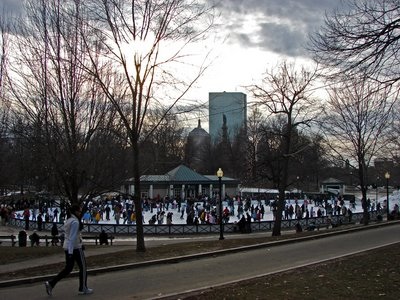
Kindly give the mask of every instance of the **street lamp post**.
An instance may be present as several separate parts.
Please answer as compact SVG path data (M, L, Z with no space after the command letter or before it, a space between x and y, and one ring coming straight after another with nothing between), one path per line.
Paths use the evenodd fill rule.
M219 180L219 214L220 232L220 236L219 240L223 240L224 238L223 233L223 229L222 210L222 182L223 172L221 168L219 168L217 172L217 176Z
M297 195L298 199L301 199L301 196L299 190L300 192L299 187L299 181L300 177L298 175L296 178L296 187Z
M386 183L387 199L386 203L387 215L387 220L389 220L390 216L389 218L390 213L389 202L389 185L390 173L388 172L385 173Z

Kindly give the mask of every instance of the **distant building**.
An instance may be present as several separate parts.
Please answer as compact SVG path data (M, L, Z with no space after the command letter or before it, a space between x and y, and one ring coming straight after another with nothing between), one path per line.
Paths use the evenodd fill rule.
M211 92L209 95L209 131L213 144L217 141L221 134L221 130L225 120L228 132L229 138L232 141L234 137L241 129L246 128L247 112L247 98L246 94L239 92Z
M198 120L198 126L191 131L188 136L185 151L185 161L187 166L198 173L205 174L209 173L209 169L210 151L210 136L208 132L204 130L201 126L201 122L202 121Z
M321 193L330 193L334 195L338 195L341 194L341 195L345 194L346 190L345 189L345 184L343 181L333 178L327 178L326 180L322 181L322 184L320 190Z
M163 175L142 175L140 179L141 185L141 198L157 199L161 199L167 196L172 199L180 199L197 198L200 196L215 196L219 191L219 179L216 174L212 175L203 175L198 173L184 165L180 165ZM221 181L222 183L222 192L221 194L223 198L227 195L233 197L238 194L240 181L236 179L225 176L223 176ZM134 194L134 178L129 178L121 188L121 193L132 195Z

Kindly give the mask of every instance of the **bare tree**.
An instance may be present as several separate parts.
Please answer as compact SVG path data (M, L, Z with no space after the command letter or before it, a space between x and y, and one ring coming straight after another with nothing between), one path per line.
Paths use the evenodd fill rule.
M59 0L25 1L25 15L21 19L15 35L15 45L12 68L10 76L13 112L24 116L24 122L32 124L41 131L36 134L46 146L48 158L52 163L52 173L58 180L60 190L75 204L79 201L79 190L85 184L91 165L90 157L85 156L92 137L97 128L107 120L107 114L110 110L106 106L106 101L99 88L81 65L87 62L80 33L84 30L82 20L79 1L71 1L67 2Z
M1 14L0 17L0 72L0 95L3 100L4 94L4 80L7 67L9 43L9 37L8 39L9 31L9 20L7 20L5 8L4 7L0 7Z
M262 85L255 85L249 88L256 99L265 107L268 114L276 119L278 126L272 127L269 133L269 140L265 142L271 143L271 149L280 150L274 152L280 154L276 159L280 165L275 169L269 179L273 181L279 191L279 198L274 226L272 234L275 236L281 235L281 223L285 200L285 190L291 183L289 179L289 172L290 162L294 160L297 155L307 149L308 145L301 144L295 137L302 130L308 130L311 122L315 120L317 115L317 106L315 100L312 96L312 87L315 82L317 74L316 69L310 72L303 67L297 72L294 64L282 62L277 69L267 72L263 80ZM260 152L265 149L259 149Z
M391 140L387 141L389 142L385 144L384 154L382 156L382 157L386 157L387 159L392 158L396 165L400 167L400 106L398 105L394 105L393 108L393 115L392 122L388 122L389 127L390 125L391 136Z
M184 153L184 128L178 114L171 114L165 115L165 109L160 108L149 110L143 130L143 135L147 138L141 141L140 145L142 152L140 161L143 161L143 168L155 174L164 174L183 161ZM159 121L162 116L164 116L164 120L155 129L154 127Z
M248 160L246 159L248 154L248 146L249 142L246 128L242 127L242 128L237 129L233 137L232 144L231 142L232 148L232 162L231 173L233 178L237 178L241 180L245 179L247 174L248 164Z
M247 147L248 173L248 177L247 182L257 181L258 173L257 167L258 163L257 163L259 159L258 154L262 137L262 129L265 121L263 117L262 112L256 104L251 111L247 121L247 134L248 140Z
M96 130L86 150L83 155L84 159L90 162L90 168L85 169L85 175L86 181L83 188L80 190L81 198L84 199L93 195L99 195L111 192L116 193L120 192L121 183L129 177L128 170L126 166L129 162L129 149L125 132L121 123L116 116L114 112L104 119Z
M196 53L192 45L203 39L213 23L213 9L202 1L190 0L172 0L168 1L152 0L147 1L127 0L120 0L96 1L85 1L85 6L91 13L93 17L89 23L93 30L89 36L84 33L88 53L93 57L92 64L94 71L88 70L98 81L108 99L116 109L125 127L133 153L134 201L137 220L137 251L145 251L140 185L140 172L139 149L140 142L143 138L143 129L149 109L155 104L162 103L168 108L165 113L154 125L154 130L162 122L164 118L193 85L196 80L201 76L206 68L203 59L196 65ZM92 48L100 44L102 60L98 61L95 57L98 52ZM107 77L102 74L103 70L107 70Z
M5 169L7 160L7 151L9 142L8 137L8 130L9 104L6 97L5 81L7 69L9 46L9 21L8 17L9 15L5 7L1 4L0 9L0 76L0 158L1 161L0 166L0 185L2 186L6 184L7 180L6 176L2 175L7 173Z
M359 183L364 203L367 199L368 179L368 168L380 152L381 154L385 144L390 140L390 125L392 108L398 92L393 90L389 87L377 84L362 77L358 77L338 84L329 90L329 99L325 106L324 118L321 124L324 130L325 138L335 159L344 163L348 161L351 167L358 172L358 177ZM368 208L364 206L364 223L368 225Z
M315 60L330 70L332 76L342 73L351 76L360 72L370 77L383 82L391 83L396 82L400 79L399 42L400 35L399 31L400 23L400 2L393 0L377 0L373 1L367 0L347 0L342 10L337 10L331 15L327 15L325 19L325 24L320 31L312 36L309 48L313 52Z
M310 148L304 153L302 159L293 167L298 169L296 176L300 176L299 183L302 184L303 188L301 188L307 192L318 191L320 190L320 181L322 176L326 176L325 172L321 172L326 170L329 163L327 157L327 152L325 151L324 144L323 136L319 133L315 133L302 138L309 139Z

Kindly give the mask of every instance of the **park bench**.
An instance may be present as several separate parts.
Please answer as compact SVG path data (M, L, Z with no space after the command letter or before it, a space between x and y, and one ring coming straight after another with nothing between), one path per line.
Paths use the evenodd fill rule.
M0 236L0 243L5 242L10 243L12 247L16 246L17 243L19 243L19 239L18 236L14 235L4 235ZM45 235L46 236L39 236L39 240L40 242L44 242L47 247L51 242L53 237ZM29 236L27 236L26 239L26 243L27 245L30 244Z
M99 235L91 235L89 236L82 236L82 239L88 241L93 241L94 239L95 245L98 245L100 242ZM107 238L108 240L110 245L113 245L114 236L108 236Z
M13 248L19 242L18 237L14 235L3 235L1 236L0 237L0 244L3 242L9 242ZM39 235L39 244L45 244L43 245L48 246L52 243L53 237L54 236L49 235ZM91 235L87 236L82 236L82 239L86 241L92 241L97 245L100 243L98 235ZM108 240L110 245L113 245L114 236L108 236ZM57 236L54 238L57 238L59 242L62 241L62 236ZM31 245L30 244L29 236L27 236L27 242L26 240L27 245Z
M333 225L329 222L326 222L322 223L316 224L316 228L318 232L321 228L329 229L329 226Z
M14 235L1 235L0 238L0 243L7 242L8 242L12 245L10 246L15 246L15 245L17 242L17 237Z
M355 221L351 221L345 220L346 221L342 221L340 225L354 225L357 223Z
M86 236L82 236L82 240L87 241L94 241L95 245L96 245L100 244L100 240L98 235L90 235ZM53 238L53 236L49 236L45 235L46 236L40 236L40 240L42 241L43 239L45 242L46 246L49 246ZM114 236L108 236L108 240L110 245L113 245ZM64 237L60 236L56 236L55 238L56 238L60 241L62 241Z
M329 229L329 227L334 228L339 227L345 225L355 225L356 222L354 221L349 222L348 220L343 221L339 220L341 221L337 223L331 221L322 223L316 225L317 230L321 229L319 228L324 228Z

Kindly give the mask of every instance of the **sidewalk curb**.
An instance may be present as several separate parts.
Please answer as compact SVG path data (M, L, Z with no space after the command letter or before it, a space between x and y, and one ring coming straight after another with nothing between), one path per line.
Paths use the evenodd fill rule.
M389 222L385 222L353 228L348 228L320 234L313 236L300 237L290 238L285 240L262 243L254 245L244 246L210 252L206 252L195 254L174 257L148 261L98 268L88 270L88 275L95 275L104 273L136 268L151 266L159 264L167 264L178 263L184 261L233 253L255 249L265 248L294 243L325 238L331 236L372 229L387 226L396 225L400 224L400 221L391 221ZM14 280L0 281L0 288L10 287L25 284L30 284L40 282L44 282L54 277L56 274L51 275L37 276L33 277L16 279ZM78 276L79 272L74 270L68 277Z

